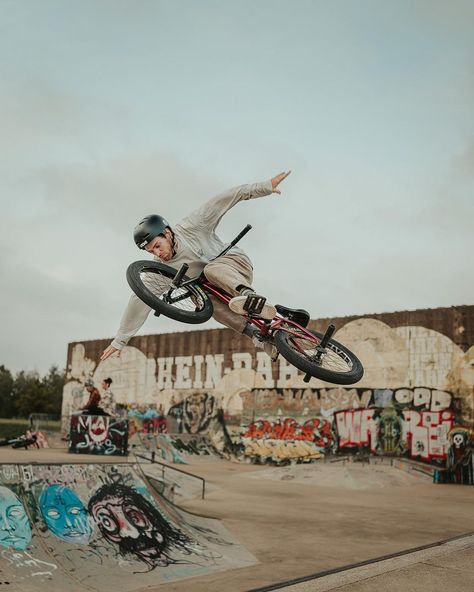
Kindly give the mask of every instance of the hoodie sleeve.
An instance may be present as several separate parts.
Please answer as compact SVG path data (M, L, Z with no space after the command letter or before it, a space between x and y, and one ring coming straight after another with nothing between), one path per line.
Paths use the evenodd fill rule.
M230 210L233 206L242 201L264 196L271 194L273 190L271 180L263 182L238 186L221 193L204 204L181 221L182 227L197 227L209 232L213 232L226 212Z
M111 345L117 349L122 350L128 342L138 331L144 323L152 309L144 303L133 293L123 314L117 334Z

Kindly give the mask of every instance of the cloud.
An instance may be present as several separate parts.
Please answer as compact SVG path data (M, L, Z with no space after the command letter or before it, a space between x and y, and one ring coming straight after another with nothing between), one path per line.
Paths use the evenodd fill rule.
M455 149L472 137L472 77L468 70L472 40L472 2L415 2L408 8L368 5L349 10L342 21L337 9L305 1L296 12L289 5L269 13L265 2L255 9L249 29L246 9L218 10L206 2L184 20L176 7L142 3L142 13L121 2L110 21L110 2L37 7L35 3L9 3L0 45L5 56L0 97L0 201L0 248L4 289L1 346L10 363L19 366L63 360L68 340L113 336L130 291L125 280L126 264L140 257L131 239L132 228L141 216L155 211L175 222L214 194L234 184L256 181L289 166L293 171L281 196L239 205L223 221L219 233L224 239L233 237L249 221L255 228L241 244L255 262L255 286L270 298L291 306L308 308L314 317L448 304L463 301L473 293L468 267L472 244L472 185L474 141L458 154ZM161 318L145 325L143 332L189 328Z
M474 137L472 137L466 148L454 162L454 167L453 174L459 173L460 178L465 177L465 181L474 179ZM473 94L473 100L474 98L474 92Z
M51 363L62 363L69 341L113 336L130 293L124 277L128 262L141 257L132 241L132 228L145 213L161 212L172 220L178 220L212 194L212 181L182 163L172 154L157 150L143 151L125 144L103 152L97 145L97 137L104 137L117 121L123 122L116 111L107 113L102 104L91 101L86 103L44 85L38 85L30 95L3 95L2 123L6 132L0 138L0 146L9 157L0 163L2 175L2 210L0 241L2 288L0 320L2 328L0 339L1 361L14 370L31 366L45 371ZM155 330L183 328L165 320ZM113 141L120 133L115 132L107 141ZM154 331L148 323L143 332Z

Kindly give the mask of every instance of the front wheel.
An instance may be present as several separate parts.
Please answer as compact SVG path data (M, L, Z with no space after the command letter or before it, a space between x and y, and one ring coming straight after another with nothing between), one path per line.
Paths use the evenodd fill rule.
M178 271L173 268L157 261L140 260L133 263L128 267L126 275L128 283L135 294L146 304L160 314L181 322L196 324L206 322L213 315L213 305L208 295L197 282L192 282L183 287L173 288L172 281ZM185 275L182 281L188 280Z
M362 378L364 372L362 364L356 356L347 348L333 339L329 339L323 354L316 349L323 338L323 334L309 329L304 330L292 326L276 331L275 336L275 345L282 356L298 369L312 376L328 382L344 385L354 384Z

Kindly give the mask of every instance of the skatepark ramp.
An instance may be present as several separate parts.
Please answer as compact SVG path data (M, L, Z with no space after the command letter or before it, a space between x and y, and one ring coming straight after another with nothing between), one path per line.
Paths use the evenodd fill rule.
M53 592L75 591L128 592L175 581L255 564L256 558L244 549L218 521L183 511L152 489L137 463L119 464L1 464L0 472L0 585L24 592L48 591Z

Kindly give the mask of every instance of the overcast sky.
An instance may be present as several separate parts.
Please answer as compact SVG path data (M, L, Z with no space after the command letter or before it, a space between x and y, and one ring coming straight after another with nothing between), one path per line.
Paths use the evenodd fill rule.
M474 211L474 4L469 1L293 0L129 0L0 0L0 128L0 212L0 362L12 370L35 369L45 373L53 363L65 367L67 342L113 337L130 292L124 274L129 262L143 257L132 241L132 228L143 215L156 212L175 222L216 193L239 184L264 180L283 170L292 170L279 195L241 203L222 220L219 234L231 240L247 222L255 227L241 244L254 261L256 289L275 302L308 309L313 318L474 303L473 227ZM149 317L141 333L196 329L162 318Z

